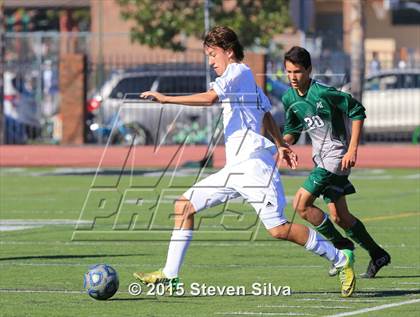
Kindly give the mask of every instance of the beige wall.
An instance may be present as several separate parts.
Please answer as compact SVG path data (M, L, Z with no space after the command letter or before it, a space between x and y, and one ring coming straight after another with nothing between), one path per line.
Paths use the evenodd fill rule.
M93 33L92 42L92 56L94 60L100 57L101 52L104 59L118 59L118 57L124 57L126 60L132 58L138 60L139 56L143 57L146 62L158 62L164 59L168 62L174 61L183 62L200 62L204 60L202 54L193 54L173 53L172 51L157 48L153 50L146 46L143 46L137 43L132 43L128 34L132 24L123 20L120 16L120 10L118 4L113 0L91 0L91 29ZM198 40L190 39L186 42L188 48L201 50L201 42ZM102 6L102 25L100 17L100 6ZM102 41L99 33L102 27Z
M413 26L397 25L392 25L391 15L389 11L386 11L384 19L378 19L378 18L374 11L375 1L370 0L365 6L366 24L366 32L365 36L367 39L382 38L390 38L394 40L397 50L403 47L408 47L420 49L420 25Z
M408 48L408 47L420 50L420 26L404 26L392 25L391 16L390 11L383 9L383 0L367 0L364 7L365 21L366 25L365 32L365 37L368 41L378 43L387 43L390 41L395 42L395 51L397 52L404 47ZM348 32L351 28L347 13L352 0L344 0L343 5L343 11L344 45L344 49L348 54L350 51L350 46ZM378 46L376 50L379 51L388 51L388 45L386 44L384 47Z
M315 0L315 8L316 12L320 13L320 12L324 13L328 13L328 12L332 13L334 12L341 11L342 9L342 4L340 0L336 1L328 0Z

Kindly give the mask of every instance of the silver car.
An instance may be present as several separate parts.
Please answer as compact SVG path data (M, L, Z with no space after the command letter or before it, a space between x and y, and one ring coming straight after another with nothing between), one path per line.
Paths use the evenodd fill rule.
M112 130L121 133L129 133L118 138L125 143L131 143L135 137L134 144L174 144L178 143L203 144L207 143L212 129L218 121L221 108L213 107L195 107L162 105L138 98L140 93L147 90L157 91L166 94L178 95L202 92L207 91L205 70L176 70L158 70L118 73L113 75L88 102L88 112L95 115L93 129L103 126L112 126ZM105 134L105 138L110 137Z
M394 70L382 71L370 76L365 79L364 89L362 97L362 102L366 109L367 118L364 124L364 132L369 137L375 136L383 139L408 140L412 137L414 131L420 127L420 69L398 69ZM351 86L348 84L343 87L343 91L351 91Z

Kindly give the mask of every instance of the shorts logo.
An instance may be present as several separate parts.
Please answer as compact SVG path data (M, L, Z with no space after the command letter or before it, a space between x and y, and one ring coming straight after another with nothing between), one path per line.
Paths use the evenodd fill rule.
M273 207L273 204L270 202L269 201L266 205L266 207Z

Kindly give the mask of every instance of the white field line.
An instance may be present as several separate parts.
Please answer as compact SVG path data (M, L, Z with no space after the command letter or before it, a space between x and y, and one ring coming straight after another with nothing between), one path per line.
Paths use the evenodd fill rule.
M362 314L373 311L377 311L386 309L400 306L405 305L420 303L420 297L419 299L415 299L401 302L399 302L388 304L381 305L368 308L361 309L349 312L345 312L333 315L330 315L326 317L340 317L356 315Z
M30 229L36 228L40 228L47 225L74 225L78 223L78 220L66 219L31 219L27 220L11 219L0 219L0 232L5 231L12 231ZM81 221L81 223L91 223L86 221Z
M0 288L0 293L44 293L63 294L84 294L87 292L83 290L76 291L78 290L47 290L27 289L16 289ZM123 294L129 294L129 292L127 291L123 291L119 290L118 293Z
M77 224L78 220L62 219L0 219L0 226L5 224L8 222L18 222L22 223L27 222L33 222L39 224L42 222L53 225L70 224ZM391 231L393 232L402 230L405 231L418 231L420 227L416 226L380 226L370 225L370 230ZM49 210L32 210L31 213L46 213L50 214L52 213L56 214L73 213L80 211L56 210L53 211ZM27 213L27 211L19 210L8 210L8 212L16 214L17 213ZM247 214L255 214L255 210L244 210L240 213ZM67 221L71 221L74 223L48 223L52 221L62 222ZM83 223L89 224L93 221L83 220ZM202 225L201 227L221 227L216 225L210 226L206 226ZM152 203L156 202L155 200L151 201L143 200L143 202L148 202ZM400 245L397 245L397 247L405 247L405 243ZM391 247L394 245L390 245Z
M70 219L24 219L26 220L18 219L0 219L0 226L3 225L18 225L16 226L23 225L73 225L78 223L78 220ZM92 223L89 221L82 221L82 223Z
M64 290L40 290L20 289L0 289L0 293L46 293L65 294L80 294L85 293L84 291Z
M259 305L256 307L261 308L304 308L323 309L347 309L352 308L349 306L335 306L315 305L303 305L305 306L299 305Z
M238 315L257 316L312 316L312 314L300 313L284 312L286 313L266 312L257 312L239 311L236 311L232 312L217 312L214 314L219 315Z
M134 244L140 242L136 240L130 241L48 241L50 242L42 241L27 241L5 240L0 241L0 245L62 245L75 246L79 245L82 246L103 245L101 244L110 245L122 245L126 246L130 244ZM212 242L193 241L194 245L198 246L215 247L244 247L248 246L253 247L268 247L272 248L274 244L282 243L281 248L294 248L293 244L272 240L267 240L263 242L256 241L248 242L250 241L220 242L216 241ZM391 245L383 244L383 248L395 248L420 249L420 245L412 245L408 246L404 244L400 245ZM142 241L142 243L148 243L148 245L159 246L167 246L169 241ZM420 266L399 266L391 265L386 268L403 269L420 269Z
M277 266L263 265L234 265L200 264L192 264L187 267L196 268L261 268L280 269L288 270L295 269L299 270L306 269L306 270L323 268L320 266L291 266L281 265ZM54 263L42 262L19 262L15 260L3 260L2 262L0 257L0 266L6 266L10 267L10 265L17 266L24 266L43 267L48 266L52 267L57 266L68 266L73 267L82 266L86 266L86 263L72 263L58 262ZM132 264L116 263L112 264L119 267L138 267L140 264ZM141 267L156 267L159 263L150 263L148 264L142 264ZM102 258L108 258L105 254ZM91 255L94 256L94 254Z
M388 301L385 299L381 299L377 298L373 299L361 299L353 298L339 299L335 298L321 299L317 297L318 298L295 298L296 301L307 301L326 302L333 302L350 303L354 302L365 303L376 303L381 301L386 302Z

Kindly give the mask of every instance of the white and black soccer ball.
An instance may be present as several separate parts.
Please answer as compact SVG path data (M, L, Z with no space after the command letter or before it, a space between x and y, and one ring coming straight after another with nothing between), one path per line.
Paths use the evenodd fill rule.
M113 296L117 291L119 286L119 282L118 275L115 269L110 266L106 264L96 264L98 265L91 266L84 276L84 287L87 291L88 295L97 300L105 300Z

